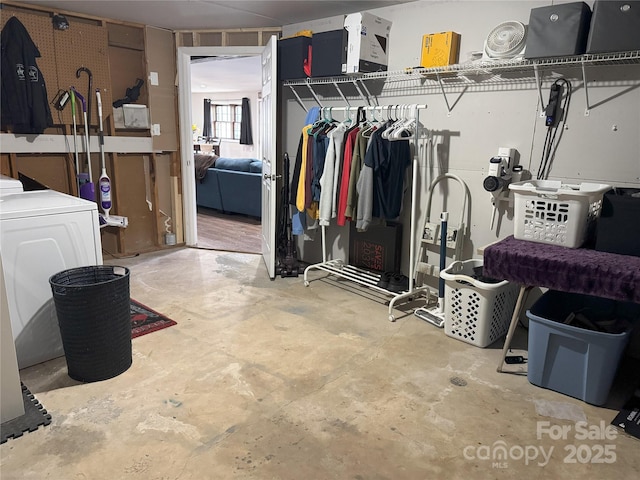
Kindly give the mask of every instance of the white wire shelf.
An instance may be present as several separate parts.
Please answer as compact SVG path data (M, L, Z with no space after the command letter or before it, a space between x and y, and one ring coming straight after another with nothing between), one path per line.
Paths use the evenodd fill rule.
M378 80L384 80L388 82L409 80L418 78L485 75L507 72L530 71L537 68L544 70L554 67L573 67L578 68L596 66L640 64L640 51L632 51L606 54L589 54L566 57L546 58L533 60L521 59L487 61L485 60L432 68L413 67L402 70L366 73L364 74L333 77L311 78L296 80L287 80L283 82L283 86L293 86L352 83L359 81Z
M372 100L377 106L377 97L373 96L367 86L368 81L384 82L385 88L379 92L389 94L398 90L406 92L425 93L434 88L441 92L450 115L455 104L450 102L446 92L456 88L462 92L486 88L491 85L498 85L502 88L532 86L538 89L541 107L544 111L544 104L542 96L542 83L545 76L557 75L554 69L580 68L582 72L575 78L580 78L584 88L586 105L585 116L589 116L590 106L588 91L587 69L591 67L629 65L640 65L640 50L605 54L588 54L575 56L537 59L533 60L517 59L490 61L483 60L434 68L413 67L398 71L388 71L336 77L312 78L284 81L282 86L289 87L300 104L307 110L300 96L296 91L295 86L306 86L317 103L322 107L322 102L313 86L332 85L348 105L348 101L340 86L351 84L365 103L371 105Z

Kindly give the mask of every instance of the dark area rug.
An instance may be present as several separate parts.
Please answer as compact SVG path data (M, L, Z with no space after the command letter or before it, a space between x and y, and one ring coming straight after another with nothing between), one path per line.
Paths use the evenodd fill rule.
M140 303L132 299L130 301L130 308L132 327L132 338L134 338L166 328L177 324L176 322Z
M22 383L22 393L25 413L21 416L15 418L0 425L0 443L4 443L11 438L15 439L20 437L25 433L36 431L41 426L48 426L51 422L51 417L26 386Z

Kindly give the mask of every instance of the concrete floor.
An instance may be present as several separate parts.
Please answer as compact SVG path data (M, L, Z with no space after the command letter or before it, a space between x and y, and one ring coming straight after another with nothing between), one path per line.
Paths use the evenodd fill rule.
M594 406L530 384L525 376L495 373L502 342L484 350L451 338L410 314L389 323L385 306L318 279L305 288L301 278L269 280L260 256L184 248L109 262L131 268L131 297L175 319L179 325L133 339L133 366L112 380L81 385L67 377L63 358L20 371L22 380L51 414L53 424L1 445L1 479L148 479L390 479L489 478L637 478L640 470L639 441L622 433L603 433L618 410ZM565 436L550 436L565 428ZM582 439L586 430L592 438ZM491 458L505 451L507 456Z

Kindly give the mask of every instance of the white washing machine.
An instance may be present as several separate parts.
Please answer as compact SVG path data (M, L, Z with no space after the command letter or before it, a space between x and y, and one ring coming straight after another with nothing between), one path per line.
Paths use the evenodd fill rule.
M18 180L11 177L0 174L0 195L23 192L23 187L22 183Z
M23 368L64 355L49 279L54 274L69 268L102 264L102 256L97 204L52 190L32 191L0 194L0 250L13 336L14 337L19 368Z

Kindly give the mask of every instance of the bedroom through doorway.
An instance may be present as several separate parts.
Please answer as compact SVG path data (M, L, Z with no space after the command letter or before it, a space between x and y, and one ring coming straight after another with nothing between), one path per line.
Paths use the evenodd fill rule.
M257 125L261 86L261 58L257 55L215 56L191 57L191 100L194 164L196 168L197 242L197 248L261 254L261 182L262 172L260 164Z

